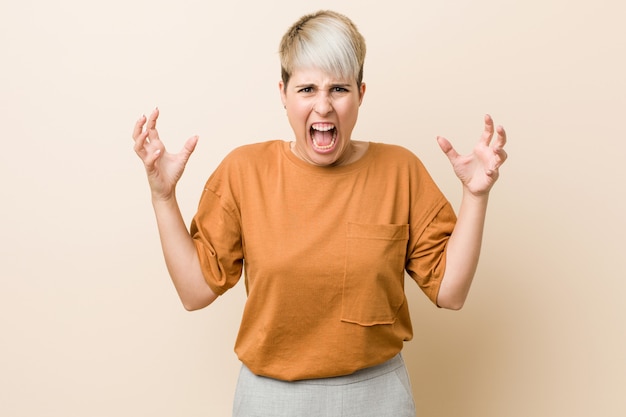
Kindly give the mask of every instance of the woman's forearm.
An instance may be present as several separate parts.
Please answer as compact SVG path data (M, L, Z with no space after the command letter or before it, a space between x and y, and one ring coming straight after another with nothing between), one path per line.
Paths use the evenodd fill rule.
M195 245L186 227L175 197L166 200L152 199L153 206L157 221L161 244L165 260L169 273L183 305L188 310L194 310L206 307L218 297L210 288L204 279Z
M467 297L479 261L488 200L488 193L476 196L464 188L462 200L459 211L456 225L447 246L446 261L446 268L437 299L437 303L440 307L457 310L462 308Z

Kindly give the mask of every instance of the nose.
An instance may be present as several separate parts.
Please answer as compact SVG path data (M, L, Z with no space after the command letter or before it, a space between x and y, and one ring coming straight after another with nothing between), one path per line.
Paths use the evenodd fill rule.
M333 109L331 98L329 95L324 94L320 94L314 102L313 105L313 111L322 116L331 113Z

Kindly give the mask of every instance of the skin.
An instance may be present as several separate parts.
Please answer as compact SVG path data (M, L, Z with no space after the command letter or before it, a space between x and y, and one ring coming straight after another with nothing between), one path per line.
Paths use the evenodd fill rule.
M455 173L462 183L463 192L456 225L447 245L446 268L441 284L437 300L437 304L441 307L455 310L462 308L467 297L478 263L480 252L489 194L499 175L499 169L508 157L504 149L506 142L506 132L502 126L495 127L491 116L485 114L484 121L484 129L480 139L470 154L460 156L447 139L440 137L436 137L439 145L450 161Z
M361 157L368 145L364 142L351 141L352 132L358 118L358 112L364 96L366 88L364 82L359 87L354 79L343 79L335 77L317 68L298 69L293 72L287 85L280 81L279 86L282 102L285 107L288 119L295 135L295 143L292 147L293 152L306 162L319 166L344 165ZM314 146L311 134L311 126L320 124L333 125L337 133L337 138L334 146L330 149L320 149Z
M183 220L176 198L175 188L198 141L197 135L189 138L179 153L168 153L160 138L156 126L160 111L156 108L147 118L143 116L137 120L133 131L134 149L142 161L146 170L163 251L168 270L184 307L188 310L195 310L208 306L217 298L204 279L194 244ZM464 306L478 263L489 194L499 175L499 169L508 157L505 151L506 133L501 126L495 127L492 117L485 115L482 135L473 150L468 155L460 155L446 138L437 137L438 144L449 160L455 173L462 183L463 194L456 225L447 245L446 268L437 299L439 307L457 310ZM358 110L365 92L365 84L358 88L355 81L337 80L315 69L295 71L287 87L280 83L281 97L296 138L293 150L296 155L310 163L323 166L340 165L358 160L366 150L366 143L351 140L351 134L358 117ZM310 135L310 125L321 122L332 123L337 129L337 140L332 149L321 151L313 146Z
M196 146L199 137L193 136L187 140L182 150L175 154L167 152L156 128L159 110L155 109L148 118L141 116L137 121L133 130L134 150L143 162L151 189L152 203L156 218L163 252L168 271L183 305L189 311L205 307L212 303L217 297L204 280L195 246L182 217L176 198L175 188L183 172L189 158Z

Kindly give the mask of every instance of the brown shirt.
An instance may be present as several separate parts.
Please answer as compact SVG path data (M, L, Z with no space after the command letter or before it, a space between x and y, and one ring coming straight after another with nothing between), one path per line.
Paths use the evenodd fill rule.
M237 283L244 268L248 296L235 348L239 358L256 374L286 380L292 380L338 376L381 363L397 354L405 341L412 339L412 329L404 288L405 269L434 303L445 267L445 249L456 220L453 210L416 156L400 146L371 143L365 155L355 163L337 167L317 167L304 162L292 154L286 141L271 141L238 148L226 157L207 182L191 227L207 283L219 295Z

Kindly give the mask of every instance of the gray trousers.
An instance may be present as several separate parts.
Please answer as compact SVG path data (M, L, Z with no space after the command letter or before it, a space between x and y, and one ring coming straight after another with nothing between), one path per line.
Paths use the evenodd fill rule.
M399 355L380 365L358 371L351 375L339 377L288 382L254 375L244 364L241 369L237 385L233 409L233 417L415 417L415 408L408 374L402 356Z

